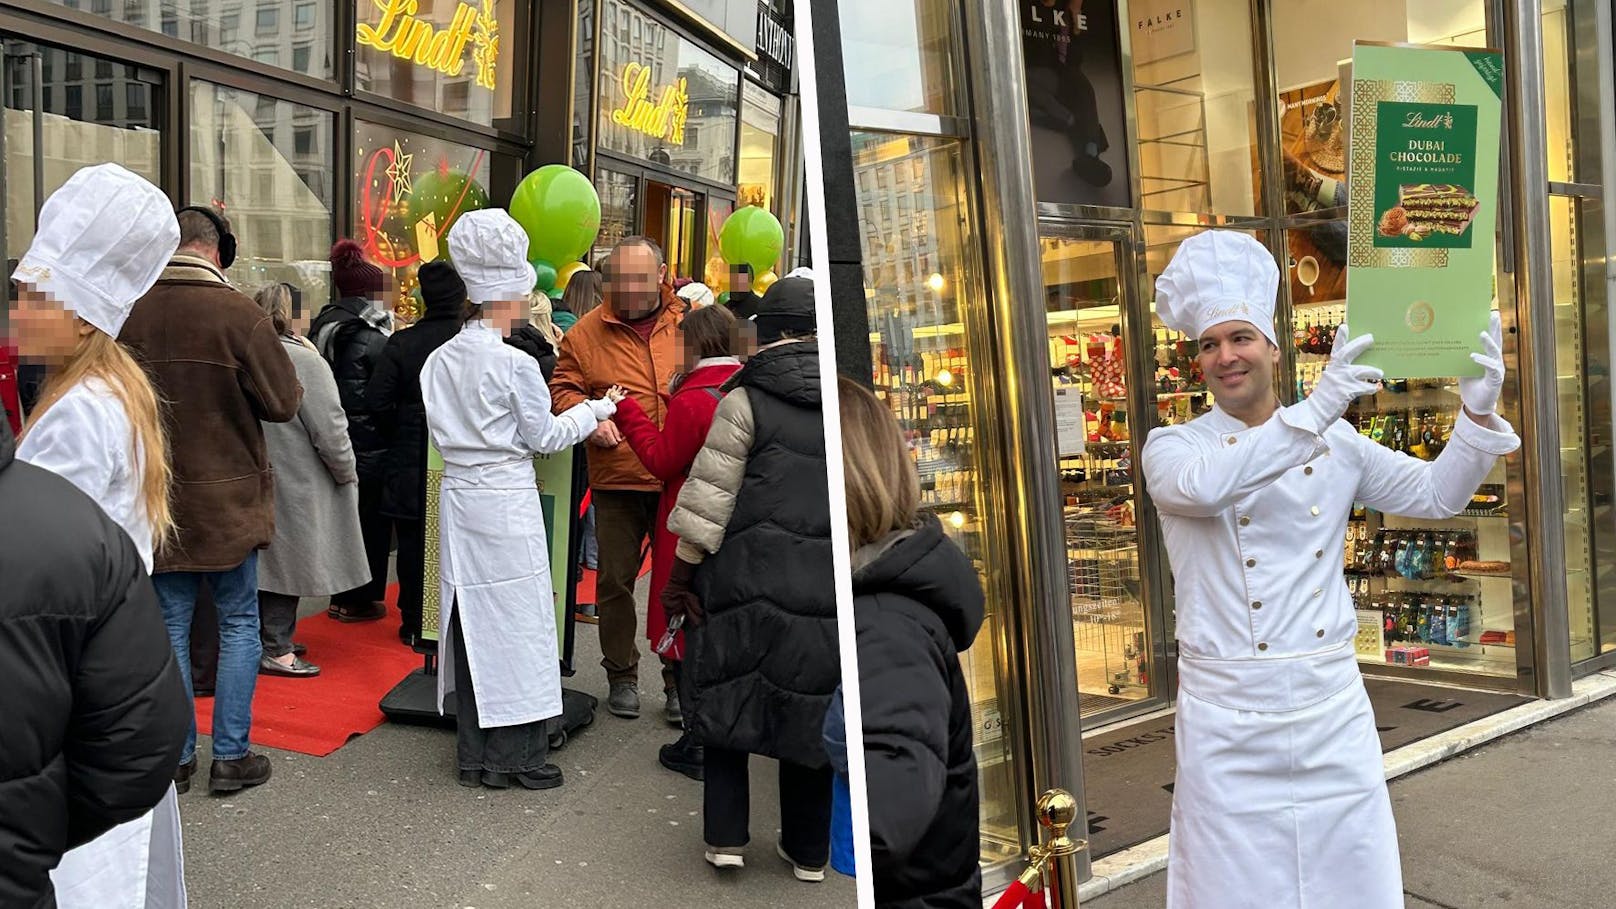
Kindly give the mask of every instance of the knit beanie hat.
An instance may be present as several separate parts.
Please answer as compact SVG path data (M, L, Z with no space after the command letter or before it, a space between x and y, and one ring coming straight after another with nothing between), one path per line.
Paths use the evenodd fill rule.
M446 311L457 312L466 304L466 282L460 279L460 272L455 271L454 266L446 262L427 262L415 275L421 294L421 303L429 313Z
M381 268L366 261L362 244L352 239L342 239L333 245L330 254L333 282L342 298L367 297L381 293L384 288L384 273Z

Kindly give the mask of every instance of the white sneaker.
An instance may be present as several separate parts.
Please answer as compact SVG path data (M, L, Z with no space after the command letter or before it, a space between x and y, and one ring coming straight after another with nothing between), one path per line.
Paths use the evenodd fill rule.
M744 868L744 858L740 850L727 847L709 847L705 854L706 861L715 867L721 869Z
M815 883L823 882L826 876L824 868L809 868L798 864L787 854L782 845L777 844L777 853L781 859L792 865L794 874L797 880L804 882Z

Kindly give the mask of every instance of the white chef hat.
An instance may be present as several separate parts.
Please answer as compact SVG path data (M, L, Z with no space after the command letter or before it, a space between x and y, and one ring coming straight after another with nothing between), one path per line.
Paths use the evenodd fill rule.
M712 305L715 300L714 292L705 284L698 282L692 282L679 289L675 294L680 298L690 303L693 310Z
M119 165L109 163L80 169L45 201L40 211L38 232L11 277L49 295L86 322L116 338L137 301L151 289L178 248L181 232L170 199L154 185Z
M1155 284L1157 316L1170 328L1195 339L1214 326L1232 320L1252 323L1271 342L1277 344L1273 323L1279 274L1273 254L1249 234L1231 230L1208 230L1184 240Z
M465 284L468 300L475 305L498 300L526 300L536 285L535 269L527 260L529 238L521 226L503 209L482 209L463 213L448 232L447 243L451 260Z

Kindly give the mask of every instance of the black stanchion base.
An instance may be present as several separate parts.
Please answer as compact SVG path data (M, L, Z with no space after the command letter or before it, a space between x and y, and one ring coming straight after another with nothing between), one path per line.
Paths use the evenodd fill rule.
M452 698L446 714L440 716L436 707L437 677L423 668L413 671L387 693L378 707L391 722L454 728L456 720ZM551 748L558 748L579 731L593 723L598 701L594 696L571 689L562 688L562 714L552 727Z

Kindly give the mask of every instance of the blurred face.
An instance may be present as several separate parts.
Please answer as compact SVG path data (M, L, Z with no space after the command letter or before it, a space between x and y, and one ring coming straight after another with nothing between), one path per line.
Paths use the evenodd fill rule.
M517 300L488 301L481 306L481 319L493 327L503 335L508 336L528 320L529 312L529 302L525 298Z
M639 245L627 245L616 248L610 255L604 277L604 295L616 316L626 321L637 321L648 317L657 312L661 305L660 288L665 269L652 249Z
M751 291L751 276L747 271L739 269L731 269L729 276L729 285L731 293L745 293Z
M1225 411L1237 415L1258 409L1274 400L1273 376L1280 352L1252 323L1234 320L1216 325L1206 331L1198 341L1198 359L1211 391L1219 404Z
M16 306L11 318L12 330L21 357L31 362L53 364L67 360L77 347L81 338L95 329L75 316L65 305L27 283L18 286Z

